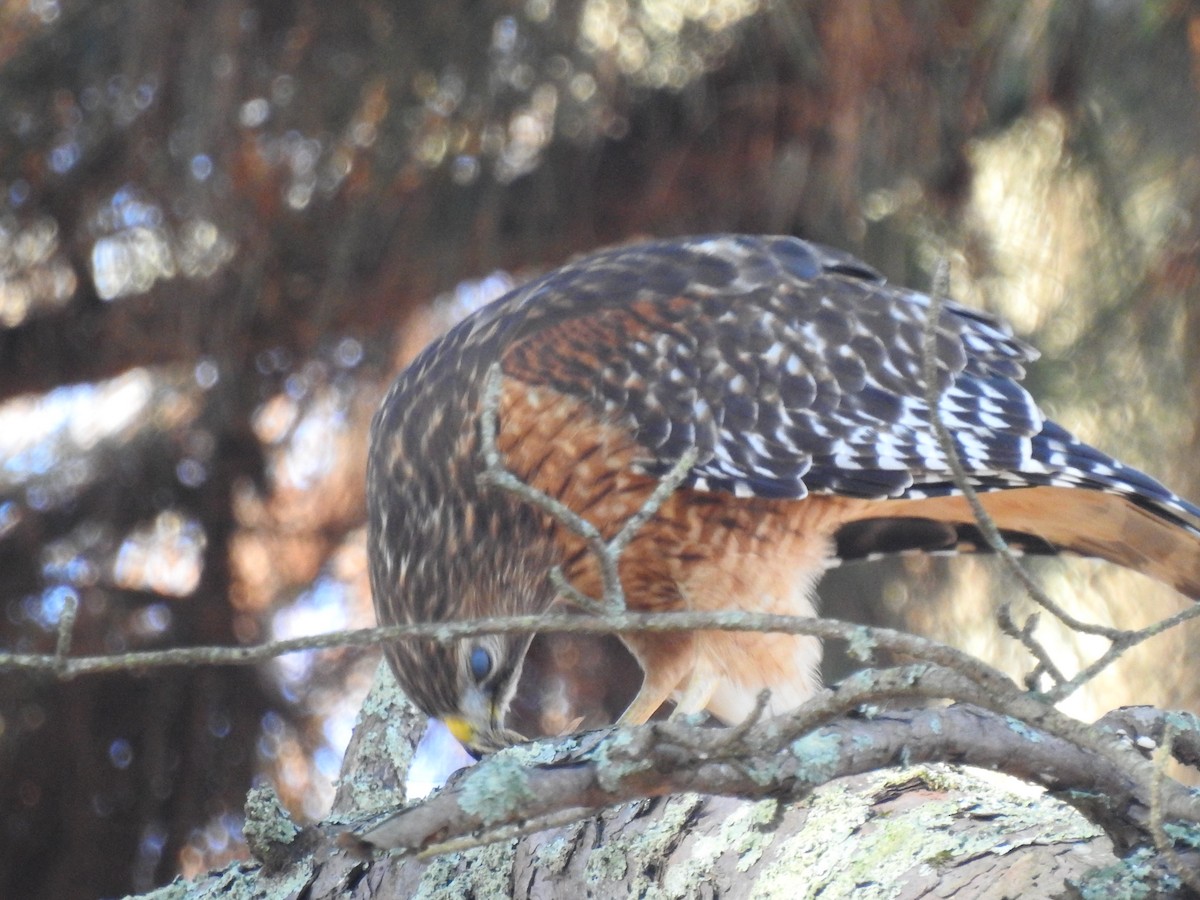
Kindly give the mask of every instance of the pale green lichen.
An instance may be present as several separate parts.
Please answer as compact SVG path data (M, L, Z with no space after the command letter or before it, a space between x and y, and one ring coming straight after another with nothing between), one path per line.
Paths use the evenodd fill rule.
M634 741L632 734L626 730L618 729L599 743L593 753L597 768L597 783L604 791L615 791L627 776L650 768L652 764L649 759L641 758L630 752Z
M589 855L584 872L585 883L591 885L598 885L608 882L617 882L624 879L628 871L628 850L616 843L597 847Z
M817 731L805 735L792 742L789 749L799 764L796 768L796 777L809 784L823 784L836 775L841 758L841 741L834 733Z
M373 686L362 705L354 728L367 730L360 737L358 763L345 776L338 790L348 794L349 799L340 815L331 813L328 821L335 823L354 820L358 812L370 812L398 807L404 803L403 779L412 763L416 740L420 738L420 723L424 718L410 703L397 684L386 662L382 661L377 670ZM383 773L390 771L395 773L394 781L389 781Z
M1148 848L1141 848L1114 864L1093 870L1077 882L1074 886L1082 900L1109 900L1113 898L1133 900L1177 892L1181 887L1180 879L1173 875L1163 875L1156 865L1157 854Z
M282 805L273 787L268 783L251 788L247 795L244 808L245 816L243 834L254 857L260 861L267 862L278 852L277 848L284 847L292 842L301 831Z
M513 869L516 857L516 841L506 841L491 844L457 853L434 857L423 873L419 886L412 900L474 900L478 898L498 898L512 896Z
M561 738L523 743L504 749L497 755L514 759L527 766L534 766L547 763L552 763L565 756L569 756L578 745L578 737L573 738Z
M860 626L852 631L847 641L847 654L856 661L865 663L870 662L878 645L876 640L868 628Z
M171 883L144 894L137 895L136 900L186 900L192 894L193 884L184 881L178 876ZM128 895L123 900L134 900L133 895Z
M774 826L780 814L780 805L778 801L769 798L752 804L745 809L746 815L733 827L737 830L729 835L731 845L739 855L738 871L747 871L759 861L765 849L774 839L775 833Z
M218 897L222 900L283 900L300 896L313 880L314 868L310 858L295 863L278 872L269 874L257 865L246 863L233 864L223 871L188 882L178 878L170 884L149 893L137 896L136 900L204 900ZM130 896L125 900L135 900Z
M875 746L875 740L871 735L863 733L855 733L851 739L851 744L855 750L869 750Z
M305 888L311 884L315 874L312 859L304 859L275 874L268 875L260 870L251 877L249 873L240 881L235 890L212 894L224 900L284 900L301 896Z
M742 772L748 779L760 787L764 787L779 783L785 775L785 761L781 759L769 758L761 760L747 760L743 766Z
M935 764L914 766L903 769L885 770L880 771L875 792L877 796L894 788L905 786L914 782L918 782L936 791L950 791L962 788L963 779L960 771Z
M757 864L774 839L775 833L772 827L779 810L779 803L771 798L739 807L723 821L717 833L697 838L687 848L687 858L674 863L669 870L659 893L662 897L674 900L694 896L696 885L711 879L720 859L730 852L737 856L735 867L740 872L745 872Z
M1029 726L1025 722L1007 715L1005 719L1008 726L1012 731L1024 739L1033 743L1040 743L1043 739L1042 734Z
M1193 823L1184 823L1166 823L1163 827L1164 832L1175 844L1194 849L1200 849L1200 827Z
M666 800L656 820L643 830L625 829L605 845L592 852L588 859L584 874L586 882L603 890L603 884L625 880L629 872L629 860L640 860L660 862L667 856L674 845L685 837L687 824L703 803L702 797L691 793L676 795ZM643 897L657 896L658 887L654 879L644 871L638 871L632 881L628 892L630 896ZM629 806L621 811L630 811Z
M807 817L805 826L799 834L777 847L777 860L766 867L756 880L755 890L758 896L768 898L792 898L804 896L808 885L817 885L828 879L840 864L836 848L846 846L854 833L865 820L867 812L860 799L850 794L839 783L819 787L807 802Z
M477 766L471 770L462 783L459 795L459 805L466 812L478 817L486 826L508 820L528 806L535 796L529 782L529 771L527 765L520 760L504 754L497 754L485 763Z
M1200 732L1200 718L1192 713L1184 711L1172 711L1167 713L1165 720L1166 724L1180 731Z
M703 806L704 798L697 794L683 794L672 797L667 801L659 818L639 835L633 843L632 851L637 859L648 860L661 860L666 858L676 844L686 836L688 824L699 809ZM647 896L650 891L657 889L656 879L642 868L637 873L631 885L631 895L636 896Z
M536 853L537 867L540 871L550 875L557 875L565 871L575 850L578 837L582 830L582 826L575 825L568 836L561 835L538 846Z
M815 790L803 830L772 850L773 858L757 879L754 898L838 897L881 898L894 896L905 878L954 861L986 853L1005 854L1022 845L1087 841L1100 835L1101 831L1068 806L1045 796L1023 796L947 767L933 766L881 773L869 790L848 792L836 782ZM928 800L879 814L872 800L915 778L938 790L956 790L957 796ZM973 816L971 829L955 827L967 813Z
M462 783L459 804L464 811L477 816L487 825L510 820L525 811L535 796L529 780L534 766L555 760L560 754L559 745L549 742L534 742L504 749L477 766L468 773Z

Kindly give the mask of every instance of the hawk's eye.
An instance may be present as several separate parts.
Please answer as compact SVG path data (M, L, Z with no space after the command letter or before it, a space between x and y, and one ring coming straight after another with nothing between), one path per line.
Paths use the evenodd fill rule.
M490 652L482 646L477 646L470 651L469 664L472 675L477 682L482 682L492 672L493 662Z

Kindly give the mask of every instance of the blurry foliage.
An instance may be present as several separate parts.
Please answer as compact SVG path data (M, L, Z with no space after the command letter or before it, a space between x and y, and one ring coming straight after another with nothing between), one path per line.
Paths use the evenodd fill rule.
M393 369L457 313L507 284L503 269L525 273L597 245L645 235L717 230L791 232L855 250L897 280L922 285L935 258L950 258L959 296L1006 312L1050 352L1030 378L1068 425L1196 495L1200 384L1200 9L1192 3L725 0L533 0L486 3L10 0L0 3L0 634L4 650L48 651L67 596L81 602L74 652L245 642L370 621L361 533L365 431ZM142 889L240 853L240 803L251 778L265 772L300 815L320 815L371 660L335 652L285 659L263 669L168 670L57 683L0 675L0 896L67 898ZM946 633L987 616L959 600L930 604L931 586L913 569L882 604ZM839 573L825 600L845 616L850 596L878 596L882 569Z

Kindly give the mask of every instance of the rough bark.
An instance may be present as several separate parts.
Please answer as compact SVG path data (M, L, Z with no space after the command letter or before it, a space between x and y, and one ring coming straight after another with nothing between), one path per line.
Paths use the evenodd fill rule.
M940 764L899 766L830 780L811 790L748 798L682 793L631 801L567 824L425 859L400 853L367 855L343 833L348 828L360 833L394 810L403 797L403 775L423 725L383 668L355 731L334 810L322 825L300 831L290 830L270 803L257 798L248 810L256 832L283 836L253 843L259 863L236 866L191 884L176 883L151 897L213 898L244 890L256 896L354 897L503 897L530 898L638 896L693 898L856 896L867 898L1124 896L1187 896L1183 890L1149 876L1155 865L1146 855L1119 861L1103 832L1073 808L1014 779L978 770ZM513 766L578 752L568 740L555 747L516 748L505 752ZM455 775L447 791L460 790L474 772ZM980 741L979 734L964 734L965 742ZM501 804L503 788L490 799Z

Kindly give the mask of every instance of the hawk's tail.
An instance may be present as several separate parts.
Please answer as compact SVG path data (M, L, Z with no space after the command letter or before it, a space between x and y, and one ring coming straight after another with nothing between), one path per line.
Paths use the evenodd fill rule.
M1155 498L1081 487L1037 486L980 492L979 499L1009 545L1018 552L1037 554L1071 553L1103 559L1155 578L1194 600L1200 600L1200 530L1183 516L1196 509L1182 500L1165 506ZM844 561L906 551L943 552L986 552L990 550L966 500L959 495L919 499L902 499L869 504L837 532L835 557Z

